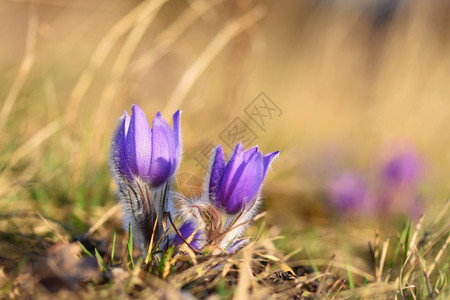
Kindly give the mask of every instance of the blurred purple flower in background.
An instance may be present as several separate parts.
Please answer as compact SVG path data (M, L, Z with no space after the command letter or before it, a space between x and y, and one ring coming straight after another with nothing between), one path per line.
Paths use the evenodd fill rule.
M341 213L356 212L360 212L367 216L389 217L401 214L405 214L416 220L423 211L423 206L420 202L419 188L420 182L423 178L423 163L412 147L405 147L393 151L390 150L389 155L378 167L379 172L375 174L373 182L369 185L362 176L348 169L339 172L329 180L326 187L327 201Z
M390 186L398 186L406 184L409 185L414 185L418 183L422 176L423 172L423 165L417 154L411 149L407 149L402 151L394 153L389 159L382 167L381 174L382 172L382 177L385 183Z
M362 177L351 171L346 171L331 180L326 188L330 203L341 212L360 211L368 207L369 195L366 183L362 178Z
M419 187L420 182L423 178L424 172L424 163L412 147L405 147L401 149L394 151L381 166L380 175L380 182L378 203L381 210L389 210L398 213L404 213L415 219L419 217L423 210L423 206L420 202Z

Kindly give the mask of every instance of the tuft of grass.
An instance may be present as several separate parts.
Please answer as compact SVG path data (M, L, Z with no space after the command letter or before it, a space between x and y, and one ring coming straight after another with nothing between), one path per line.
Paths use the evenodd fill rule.
M135 267L133 256L133 237L131 223L130 224L129 222L128 231L127 250L128 258L131 269L134 269Z
M98 251L96 247L95 250L94 248L96 258L99 265L99 267L102 273L103 272L107 272L107 267L102 257Z
M409 219L405 227L405 231L401 233L404 237L403 244L402 243L403 248L402 257L401 263L405 263L408 255L410 241L410 237L411 227L412 225L410 220Z
M163 253L162 258L159 264L158 268L159 276L164 279L168 276L173 269L172 257L174 253L175 247L176 246L172 246Z
M355 285L353 277L352 272L351 272L348 264L346 264L346 269L348 281L349 287L352 291L355 289ZM366 278L364 278L365 280L366 282Z
M111 254L110 261L110 267L112 267L113 266L115 250L116 246L116 240L117 234L116 229L114 229L114 233L113 238Z
M78 241L78 244L81 248L83 253L89 256L89 257L93 257L92 253L86 249L86 248L82 243Z

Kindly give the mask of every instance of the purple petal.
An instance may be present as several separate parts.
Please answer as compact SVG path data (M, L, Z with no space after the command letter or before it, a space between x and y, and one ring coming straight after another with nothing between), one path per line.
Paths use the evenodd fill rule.
M265 176L267 171L271 164L271 163L275 157L277 157L279 153L279 151L277 151L275 152L269 153L265 155L264 155L263 159L264 169L264 178Z
M225 169L225 158L223 150L221 146L222 145L218 145L215 150L214 159L211 167L209 183L209 197L211 202L214 203L217 208L220 205L218 201L218 195L220 187L221 180Z
M243 168L245 167L244 161L243 148L242 143L238 143L236 147L234 152L225 169L223 173L222 180L220 185L219 196L217 203L220 203L220 206L225 207L226 204L235 186L235 182L240 179L239 178Z
M227 213L232 214L238 213L243 208L244 204L247 207L251 205L262 183L264 175L263 164L263 160L261 152L255 152L249 159L247 163L236 173L229 189L230 193L227 199L225 209Z
M235 252L240 249L247 244L248 244L249 240L250 239L239 239L239 240L232 242L230 246L226 249L225 249L228 254Z
M146 178L149 172L152 154L152 134L144 112L140 109L138 105L134 104L132 107L132 114L125 141L126 153L126 160L131 172L138 175L143 178ZM126 127L126 121L125 123L125 129Z
M181 139L180 120L181 110L178 110L173 116L173 133L175 141L175 149L176 147L175 155L175 159L176 159L175 163L172 167L171 173L175 172L175 170L179 162L181 154Z
M254 147L244 152L244 161L247 162L251 156L255 154L257 151L258 153L258 147L256 147L258 146Z
M153 120L152 137L152 152L151 165L149 169L149 179L152 185L157 186L167 181L172 174L172 166L176 164L176 148L174 135L170 127L158 111Z
M189 240L187 239L192 238L192 240L189 244L197 250L201 249L200 248L200 240L199 242L200 234L200 230L197 231L193 237L191 237L191 236L197 228L197 226L191 222L187 222L183 223L181 227L178 229L183 239L177 234L175 236L173 242L173 244L177 246L185 242L183 241L185 240Z

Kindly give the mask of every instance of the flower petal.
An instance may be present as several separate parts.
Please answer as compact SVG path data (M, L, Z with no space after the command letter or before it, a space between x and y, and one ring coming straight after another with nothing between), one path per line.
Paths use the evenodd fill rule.
M226 253L231 253L235 252L245 246L245 245L249 243L249 239L238 239L240 240L233 241L229 247L225 249Z
M216 207L220 206L218 201L218 197L222 176L224 172L225 168L225 158L223 150L220 144L215 148L214 159L211 168L210 172L209 185L209 198L211 202L215 204Z
M238 213L244 206L248 207L252 203L258 192L264 179L263 162L263 158L261 152L255 152L249 159L242 169L241 174L238 174L239 176L238 180L234 181L232 186L231 193L227 199L226 207L226 212L230 214Z
M132 114L125 140L126 158L127 163L132 173L138 175L143 178L146 178L149 172L152 154L152 144L151 131L144 112L140 109L138 105L134 104L132 107ZM126 122L125 127L126 129Z
M268 169L270 166L273 159L277 157L279 153L279 151L277 151L275 152L269 153L265 155L264 155L263 159L264 169L264 178L266 174Z
M152 138L152 152L151 165L149 169L149 180L152 185L157 186L167 181L172 174L172 167L176 162L176 148L174 135L170 127L161 115L161 112L158 112L153 119Z
M247 162L252 155L257 152L258 152L258 146L256 146L244 152L244 161Z
M172 166L172 168L171 172L174 173L176 169L180 160L182 143L181 140L180 120L181 110L178 110L173 116L173 132L175 143L175 162Z
M245 165L244 164L243 146L240 142L236 147L234 152L225 169L223 173L222 180L220 185L219 196L217 203L220 203L220 207L226 207L228 199L236 185L236 183L239 179L243 169Z
M200 230L197 231L193 237L192 235L197 228L197 226L193 223L189 221L188 221L184 223L183 223L181 227L178 229L183 239L177 234L175 236L172 243L177 246L181 244L186 240L191 240L189 244L197 250L201 249L200 248Z

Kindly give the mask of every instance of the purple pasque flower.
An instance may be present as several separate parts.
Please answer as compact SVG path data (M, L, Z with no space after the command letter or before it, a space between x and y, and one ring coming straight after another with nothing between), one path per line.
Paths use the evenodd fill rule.
M173 128L172 130L159 111L153 119L153 128L151 129L144 112L140 108L137 104L132 105L132 113L131 118L125 110L112 141L112 169L117 175L128 181L131 181L138 177L143 181L155 187L167 182L174 173L178 165L180 158L181 151L180 118L180 109L173 116Z
M151 128L143 111L135 103L132 107L132 113L131 118L126 111L121 118L112 140L110 166L118 186L118 194L123 205L124 217L124 227L128 229L128 224L131 224L134 240L144 254L150 240L159 241L165 231L165 214L169 209L169 202L171 195L172 178L177 168L181 153L180 120L180 110L173 115L173 130L167 123L159 111L153 119L153 128ZM161 242L163 248L167 246L166 239Z
M220 145L215 148L212 155L208 174L206 178L202 196L197 199L183 199L179 204L181 218L184 222L179 231L185 240L194 232L194 227L199 229L190 245L196 249L214 253L230 253L236 251L247 243L246 239L240 238L245 229L255 216L259 205L261 185L274 158L278 155L279 151L263 155L256 146L244 152L241 142L236 147L229 161L226 162L223 150ZM178 244L184 240L175 235L172 240Z
M341 211L360 211L365 208L371 203L367 203L369 199L368 187L363 179L355 173L350 171L347 171L334 178L328 183L327 192L329 199L332 205Z
M228 163L225 163L225 158L223 150L220 145L216 147L210 169L210 176L207 185L209 195L209 199L216 207L221 208L228 214L235 214L240 212L245 208L251 207L260 191L261 186L271 162L278 154L279 151L263 155L256 146L244 152L241 142L236 147L233 154Z

